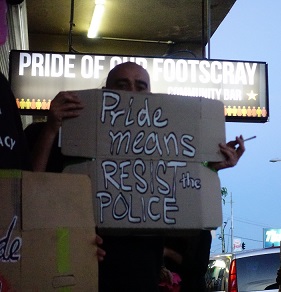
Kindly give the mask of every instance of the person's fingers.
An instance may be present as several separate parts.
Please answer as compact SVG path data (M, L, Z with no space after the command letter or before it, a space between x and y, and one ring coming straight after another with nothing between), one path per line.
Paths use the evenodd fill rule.
M225 159L224 161L216 162L210 162L209 165L214 169L218 171L218 170L235 166L245 151L244 140L242 135L238 136L240 137L237 136L235 140L229 141L227 144L221 143L219 145L221 153L224 155Z
M65 118L73 118L79 116L81 111L84 107L77 95L71 92L65 92L63 91L58 93L51 103L50 110L48 116L48 123L53 126L51 127L58 128L61 124L62 120Z
M97 257L99 262L103 261L105 256L106 256L106 252L102 249L99 247L97 247Z
M225 146L223 147L229 147L235 149L236 145L237 145L237 141L235 140L231 140L233 141L230 141L226 144L220 144Z
M106 254L105 250L104 250L100 247L98 246L101 245L103 242L103 240L97 233L95 239L95 243L97 246L97 254L98 260L99 262L103 261Z
M103 239L97 234L96 233L95 242L98 246L99 245L103 244Z
M223 153L226 158L225 162L224 162L226 167L231 167L236 165L243 154L245 150L243 139L242 137L237 137L236 140L236 145L238 144L239 146L233 148L233 143L229 144L224 144L220 145L221 152Z
M240 137L236 137L237 143L238 143L238 147L236 147L236 150L237 154L239 157L240 158L245 151L245 147L243 137L241 134Z
M52 109L52 107L60 107L67 104L71 104L75 105L75 104L80 107L82 106L81 100L79 98L76 93L75 93L68 91L62 91L58 93L53 100L52 100L50 109Z
M97 246L97 250L96 252L97 258L99 262L103 261L106 254L105 250L104 250L100 247L98 246L101 245L103 243L103 239L97 234L96 234L94 239L93 241L96 246Z

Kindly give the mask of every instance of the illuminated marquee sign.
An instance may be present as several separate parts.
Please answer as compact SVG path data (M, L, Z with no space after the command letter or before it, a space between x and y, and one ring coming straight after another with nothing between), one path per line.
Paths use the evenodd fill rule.
M264 228L263 230L264 244L264 248L266 248L280 246L281 236L281 229Z
M225 106L226 121L259 122L267 122L269 115L267 69L267 64L263 62L252 62L192 59L172 59L151 57L78 54L19 51L12 51L10 55L10 79L13 91L16 97L18 106L23 113L48 110L51 101L60 90L80 90L94 88L100 88L104 85L108 72L117 64L128 61L136 62L144 67L150 73L152 92L176 95L202 97L222 101Z

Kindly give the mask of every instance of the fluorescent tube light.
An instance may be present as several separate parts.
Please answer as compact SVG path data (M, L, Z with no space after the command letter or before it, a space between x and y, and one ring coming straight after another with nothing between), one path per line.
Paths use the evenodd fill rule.
M95 2L95 6L91 22L88 32L87 36L89 37L87 38L93 38L97 37L98 32L99 28L105 8L104 9L105 0L96 0Z

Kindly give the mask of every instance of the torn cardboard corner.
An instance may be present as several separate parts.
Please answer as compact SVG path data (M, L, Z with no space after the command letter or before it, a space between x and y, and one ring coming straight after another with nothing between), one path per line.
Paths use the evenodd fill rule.
M92 204L91 182L88 176L79 174L34 173L25 171L10 171L0 170L1 203L0 210L0 287L8 287L13 290L20 291L51 291L61 288L71 288L71 291L98 291L98 272L96 252L96 248L93 244L95 233L95 227Z
M219 149L219 143L225 142L225 127L224 106L221 102L202 98L143 93L101 90L93 89L76 92L84 105L84 109L78 118L64 120L62 127L62 153L68 156L84 158L85 162L72 164L65 167L64 172L87 174L91 177L96 219L99 230L109 233L115 232L119 234L129 232L149 233L172 232L183 232L196 229L214 229L221 225L221 204L220 183L217 174L202 165L202 161L219 161L224 159Z

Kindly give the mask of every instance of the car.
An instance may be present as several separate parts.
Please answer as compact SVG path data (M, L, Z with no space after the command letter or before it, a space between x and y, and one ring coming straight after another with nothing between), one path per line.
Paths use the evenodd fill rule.
M245 292L251 291L252 292L268 290L266 291L279 291L279 287L276 282L277 272L280 267L280 247L271 247L273 248L268 248L245 251L230 253L225 253L211 256L209 262L208 269L205 277L206 283L206 291Z

